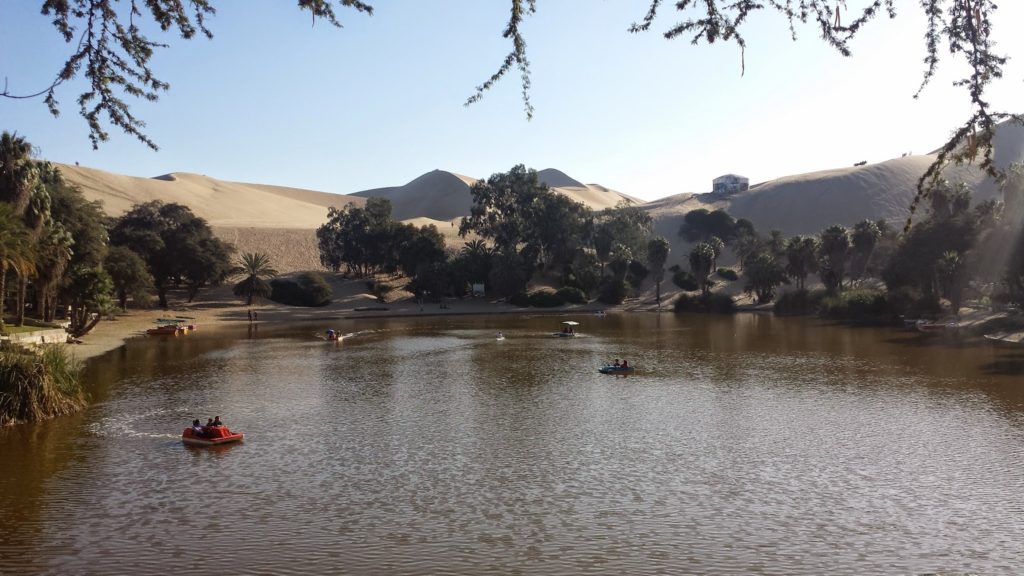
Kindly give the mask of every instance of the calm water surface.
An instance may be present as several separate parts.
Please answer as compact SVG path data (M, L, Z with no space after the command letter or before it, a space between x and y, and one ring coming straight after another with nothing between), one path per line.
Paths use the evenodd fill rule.
M320 325L263 326L254 334L242 327L175 338L141 339L89 365L93 405L83 413L42 424L0 429L0 574L317 574L918 574L941 571L1024 574L1024 351L923 340L915 334L754 315L720 318L661 315L610 315L604 319L590 316L335 321L333 327L356 335L339 345L316 340ZM240 445L207 450L184 447L177 436L192 419L219 415L248 438ZM639 371L629 379L599 375L595 368L614 357L627 358ZM581 321L579 339L551 338L563 318Z

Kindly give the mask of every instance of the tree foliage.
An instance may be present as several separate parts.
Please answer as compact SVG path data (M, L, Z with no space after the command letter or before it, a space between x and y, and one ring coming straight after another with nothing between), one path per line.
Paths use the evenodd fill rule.
M798 290L804 291L806 278L810 274L817 272L818 266L818 254L820 247L820 243L816 237L810 236L794 236L787 242L785 251L787 263L785 268L787 275L796 280Z
M194 215L187 206L156 200L135 206L115 221L110 232L110 244L129 247L143 258L153 279L161 307L167 308L167 292L174 285L187 285L189 301L193 299L200 288L208 284L217 283L226 278L231 268L231 255L234 250L233 246L216 238L205 220Z
M233 287L233 295L246 298L246 306L252 305L254 297L268 298L272 291L270 284L264 278L274 278L279 273L272 266L269 255L261 252L256 253L246 253L241 255L231 273L236 276L240 275L244 278Z
M724 243L728 243L736 237L737 233L735 219L725 211L720 209L712 211L703 208L699 208L686 213L678 235L689 242L706 242L712 237L717 237Z
M104 268L111 278L114 291L118 299L118 303L122 310L127 309L127 300L130 295L139 295L144 294L146 289L153 285L153 279L147 268L144 260L137 254L129 248L124 246L115 246L110 248L104 263Z
M709 277L712 270L712 266L714 259L714 251L712 247L706 243L698 243L692 250L689 255L689 261L690 269L702 292L705 297L710 293L710 286Z
M754 293L758 303L766 303L774 299L776 289L780 285L788 282L784 269L770 253L764 252L751 258L744 267L744 275L747 281L744 289L749 293Z
M647 255L649 267L653 274L656 287L656 301L660 307L661 302L661 284L664 278L665 266L670 250L670 243L663 237L659 236L651 239L648 243Z
M818 263L819 275L828 290L833 291L842 288L846 265L851 245L850 235L848 230L843 225L833 225L823 230L820 234L820 243L818 257Z

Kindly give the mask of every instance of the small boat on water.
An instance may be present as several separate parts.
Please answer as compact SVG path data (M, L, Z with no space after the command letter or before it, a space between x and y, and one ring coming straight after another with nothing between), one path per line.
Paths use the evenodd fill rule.
M576 337L577 335L575 328L580 323L573 321L561 321L562 328L560 332L552 333L552 336L559 337Z
M505 340L505 336L502 334L504 333L498 332L496 338L497 341L501 341Z
M161 324L156 327L146 330L147 335L177 335L186 333L186 328L177 324Z
M159 318L154 322L158 325L145 331L150 335L174 335L183 334L196 329L196 325L189 322L195 318L187 317L177 317L175 318Z
M605 374L622 375L633 374L635 370L634 366L611 365L607 365L598 369L599 373Z
M231 432L226 426L214 426L207 428L205 434L199 436L192 427L185 428L182 434L182 442L188 445L201 446L214 446L242 441L244 437L243 433Z
M915 322L915 327L919 332L926 333L931 333L954 332L959 329L959 325L956 321L942 322L937 322L922 319Z

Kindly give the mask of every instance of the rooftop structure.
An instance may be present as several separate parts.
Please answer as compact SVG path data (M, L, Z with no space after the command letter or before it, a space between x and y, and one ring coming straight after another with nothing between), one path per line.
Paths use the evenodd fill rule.
M745 191L749 188L749 178L734 174L727 174L718 177L713 180L713 192L718 193L733 193Z

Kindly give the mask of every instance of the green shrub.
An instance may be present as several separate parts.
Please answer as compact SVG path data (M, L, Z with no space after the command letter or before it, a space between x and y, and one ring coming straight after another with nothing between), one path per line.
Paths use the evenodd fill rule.
M706 296L702 295L695 295L683 294L678 297L675 302L674 307L675 312L694 312L728 314L735 312L735 304L733 299L729 295L720 293L711 293Z
M272 289L271 300L285 305L315 307L325 306L331 302L332 291L329 285L319 273L311 272L306 272L300 274L293 279L287 279L279 278L271 280L270 284Z
M719 268L717 271L717 275L722 278L729 281L735 281L739 279L738 275L733 269L727 268Z
M629 286L623 281L618 281L611 277L607 277L599 288L598 300L604 304L613 305L621 304L627 296L629 292Z
M561 306L565 304L564 300L554 292L546 290L539 290L530 294L528 298L530 306L541 308L545 308Z
M941 314L942 308L937 298L925 296L920 291L907 286L888 291L886 297L890 311L897 316L901 315L909 318L932 317Z
M508 298L508 303L518 307L528 307L531 305L529 296L524 292L519 292Z
M80 383L81 363L68 354L62 345L45 345L37 352L18 347L0 352L0 427L9 424L35 421L75 412L85 406L85 397Z
M774 313L778 315L804 315L817 314L824 298L827 293L823 290L816 290L812 292L805 289L795 291L787 292L778 297L773 309Z
M672 283L684 291L695 291L699 289L699 286L695 277L688 271L677 267L677 269L672 276Z
M570 286L565 286L556 291L556 295L564 301L564 302L576 304L586 304L588 300L585 292L579 288Z
M649 274L648 268L641 262L637 260L631 260L628 265L628 269L627 280L633 288L639 288L642 284L644 280Z
M897 314L887 300L885 293L878 290L866 289L855 289L824 297L821 302L819 314L826 317L853 322L869 322L873 323L888 322L897 317Z

